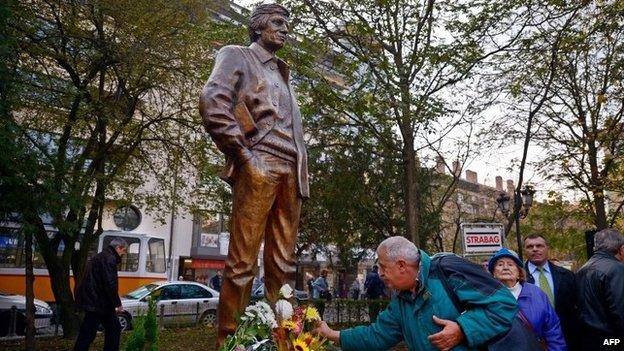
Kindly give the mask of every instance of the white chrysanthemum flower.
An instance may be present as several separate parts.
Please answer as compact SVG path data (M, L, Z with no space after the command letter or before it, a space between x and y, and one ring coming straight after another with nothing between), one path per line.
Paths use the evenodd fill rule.
M260 322L258 323L266 325L272 328L277 328L277 322L274 313L270 306L266 303L262 301L258 301L253 305L247 307L245 314L252 313L252 317L256 318Z
M253 306L260 310L269 311L271 311L271 309L269 305L265 302L263 301L259 301Z
M281 296L285 299L290 299L293 295L293 290L290 286L289 284L285 284L280 288L279 292Z
M286 300L281 299L277 301L275 307L275 311L279 318L283 320L290 319L294 313L294 310L292 304Z

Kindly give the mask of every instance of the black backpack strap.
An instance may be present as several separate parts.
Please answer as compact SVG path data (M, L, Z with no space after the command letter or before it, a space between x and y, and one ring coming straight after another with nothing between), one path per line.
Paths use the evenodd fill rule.
M448 279L441 265L441 261L450 254L438 254L433 257L432 261L432 265L446 292L455 307L460 314L466 310L465 306L461 302L456 294L449 284Z

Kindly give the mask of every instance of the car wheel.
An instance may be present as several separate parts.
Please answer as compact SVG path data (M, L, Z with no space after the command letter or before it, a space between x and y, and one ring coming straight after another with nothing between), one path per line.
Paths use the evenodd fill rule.
M201 315L200 322L201 324L207 327L215 327L217 323L217 319L216 312L215 310L208 310Z
M117 315L119 322L121 326L121 331L124 331L132 329L130 316L126 315L128 314L122 313L124 314L119 314Z

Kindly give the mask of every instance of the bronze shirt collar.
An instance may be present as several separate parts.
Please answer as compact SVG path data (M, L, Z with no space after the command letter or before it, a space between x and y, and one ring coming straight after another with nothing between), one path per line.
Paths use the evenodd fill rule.
M265 64L272 60L276 62L281 74L288 83L289 76L289 68L288 64L281 59L274 55L269 52L256 42L253 42L249 47L256 56L260 61L261 63Z

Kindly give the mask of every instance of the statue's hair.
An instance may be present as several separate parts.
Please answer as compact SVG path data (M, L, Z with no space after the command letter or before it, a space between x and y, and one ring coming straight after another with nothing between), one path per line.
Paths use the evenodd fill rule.
M271 15L275 14L279 14L285 16L283 17L289 18L290 14L288 10L282 6L278 4L259 4L253 11L250 18L249 30L249 34L250 42L256 42L260 35L255 32L262 30L266 28Z
M393 261L404 260L410 264L419 265L420 259L420 252L414 243L401 236L393 236L382 241L378 247L377 251L385 250L385 252L389 260Z
M612 254L616 254L622 245L624 245L624 236L618 231L616 229L608 228L609 229L604 229L596 233L594 237L594 251L604 251L608 252Z

